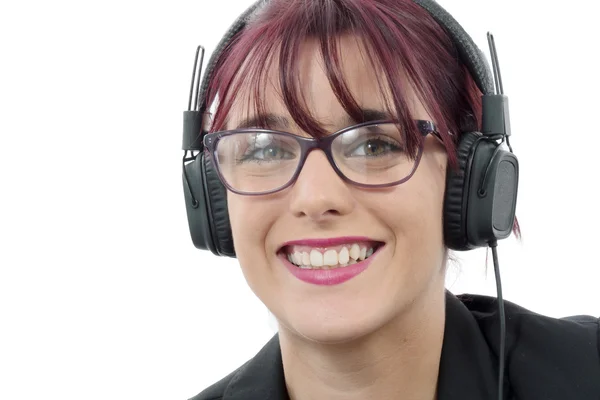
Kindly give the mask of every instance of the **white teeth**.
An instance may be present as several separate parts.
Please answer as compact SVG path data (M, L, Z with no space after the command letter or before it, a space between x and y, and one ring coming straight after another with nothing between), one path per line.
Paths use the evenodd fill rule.
M300 264L305 265L310 265L310 257L308 253L307 252L303 252L302 255L302 259Z
M360 249L360 254L358 258L360 260L364 260L366 257L366 251L367 253L366 247L365 249L364 247Z
M339 264L347 264L349 261L350 256L349 253L348 249L345 247L343 247L341 251L339 253L336 258L338 258Z
M327 250L324 254L317 250L311 250L310 253L305 251L304 252L298 251L287 254L287 259L292 263L301 268L306 269L312 268L331 269L337 267L342 267L354 264L365 259L374 253L374 248L361 247L356 243L349 246L343 246L339 252L333 249Z
M323 254L315 250L312 250L310 254L310 261L311 265L315 267L319 267L323 266L324 262L323 261Z
M349 257L350 257L355 260L356 260L359 258L360 254L360 249L359 245L355 243L355 244L352 245L349 252Z
M338 264L338 256L336 251L334 250L329 250L324 253L323 258L323 264L329 266L334 266Z

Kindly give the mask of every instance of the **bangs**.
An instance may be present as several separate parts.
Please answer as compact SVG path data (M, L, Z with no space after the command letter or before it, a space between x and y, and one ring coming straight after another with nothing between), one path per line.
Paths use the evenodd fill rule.
M310 40L316 42L328 82L339 103L351 119L359 123L365 120L362 108L352 94L343 71L340 41L342 37L355 38L362 58L377 72L376 84L387 113L397 120L399 126L406 135L407 150L414 156L422 137L411 115L407 92L410 85L431 116L448 151L451 164L457 137L456 133L465 130L476 130L479 126L477 106L481 95L466 69L459 61L457 51L449 38L428 13L411 1L385 0L358 0L354 1L316 0L295 1L283 0L272 0L256 13L241 32L236 35L217 61L213 78L209 84L207 103L213 106L214 114L210 131L225 130L233 106L242 107L247 115L254 117L260 127L269 128L272 124L268 117L265 98L269 86L275 81L278 87L277 93L295 123L301 130L314 137L323 137L329 133L311 112L303 96L300 56L302 46Z

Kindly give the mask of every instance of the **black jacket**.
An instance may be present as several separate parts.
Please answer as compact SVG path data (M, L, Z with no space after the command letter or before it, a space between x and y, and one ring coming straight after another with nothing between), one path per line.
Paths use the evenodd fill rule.
M581 316L557 319L536 314L510 302L505 301L506 321L506 365L504 393L506 399L532 400L600 400L600 319L587 316ZM446 302L446 321L438 384L438 400L497 399L497 376L499 344L499 323L497 315L497 303L495 298L476 295L455 296L447 291ZM288 399L284 378L278 336L276 334L255 357L223 379L190 400L281 400Z

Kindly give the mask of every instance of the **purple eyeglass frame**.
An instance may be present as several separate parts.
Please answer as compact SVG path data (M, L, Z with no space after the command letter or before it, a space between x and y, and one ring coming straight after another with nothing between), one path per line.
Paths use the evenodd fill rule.
M398 181L385 184L365 184L353 181L344 175L336 164L331 151L331 144L336 138L346 132L366 126L377 125L392 123L397 123L397 121L391 120L379 120L377 121L371 121L347 127L323 138L309 138L300 136L286 132L266 129L240 129L216 132L205 135L203 139L205 150L211 157L220 180L225 187L234 193L241 195L252 196L266 195L281 191L292 185L297 179L304 165L309 153L313 150L318 149L322 150L325 154L330 164L339 177L346 182L359 187L368 188L384 188L399 185L409 180L414 174L419 166L423 151L424 143L424 139L428 134L432 134L441 139L433 122L428 120L414 120L423 138L419 145L418 152L413 168L408 176ZM216 148L220 139L236 134L249 132L268 133L283 135L295 139L299 144L301 153L299 162L295 172L288 182L284 185L273 190L262 192L245 192L237 190L231 187L224 178L220 169L216 152Z

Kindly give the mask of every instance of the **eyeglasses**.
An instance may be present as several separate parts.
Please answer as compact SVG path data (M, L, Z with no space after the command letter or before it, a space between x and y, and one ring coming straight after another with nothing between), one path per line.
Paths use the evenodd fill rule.
M203 140L204 146L212 157L220 180L232 192L243 195L263 195L277 192L286 188L293 184L299 175L310 151L320 149L325 153L332 167L343 180L359 187L377 188L393 186L403 183L410 179L418 167L423 151L424 140L420 141L418 149L414 155L410 157L406 144L406 136L402 131L398 123L393 121L373 121L349 127L320 139L304 137L285 132L265 129L246 129L223 131L207 134ZM416 120L415 122L424 139L430 133L439 135L432 121Z

